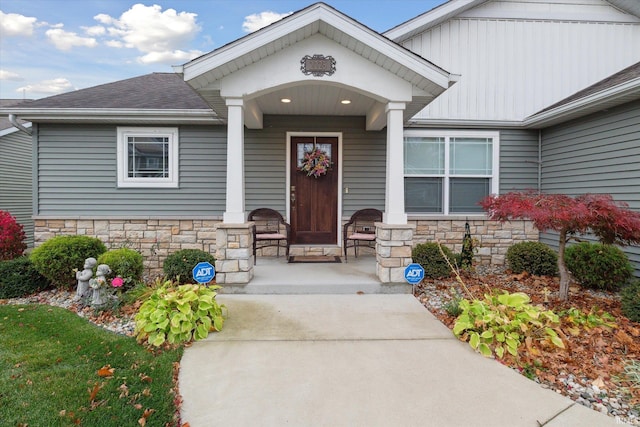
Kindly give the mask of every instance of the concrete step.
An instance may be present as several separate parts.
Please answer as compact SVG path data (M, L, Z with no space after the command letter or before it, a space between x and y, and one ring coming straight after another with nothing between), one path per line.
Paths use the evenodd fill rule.
M382 284L376 275L376 263L375 256L360 256L356 258L349 258L349 262L335 263L288 263L285 257L258 257L254 272L254 276L249 284L227 284L218 292L222 294L274 294L289 295L312 294L406 294L412 292L412 287L408 283L390 284Z
M413 288L408 284L384 284L380 283L374 284L369 283L365 284L312 284L308 283L304 284L290 284L284 283L256 284L251 283L243 285L233 284L227 284L217 293L225 294L277 295L327 295L350 294L410 294Z

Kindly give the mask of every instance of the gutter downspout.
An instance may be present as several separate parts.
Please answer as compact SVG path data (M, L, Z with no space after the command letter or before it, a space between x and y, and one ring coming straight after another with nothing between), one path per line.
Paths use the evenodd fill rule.
M539 194L541 192L542 176L542 129L539 129L538 138L538 186L537 184L538 188L537 189Z
M32 129L27 128L18 122L17 116L14 114L9 114L8 118L11 124L18 129L28 134L28 135L32 135Z

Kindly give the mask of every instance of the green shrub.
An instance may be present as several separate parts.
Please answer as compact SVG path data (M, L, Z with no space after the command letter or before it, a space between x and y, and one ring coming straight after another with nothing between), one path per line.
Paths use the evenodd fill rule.
M558 273L557 258L556 252L546 245L540 242L532 241L518 242L508 248L506 256L508 266L512 272L517 274L525 271L532 275L545 276L553 276Z
M621 292L621 305L623 313L626 317L635 322L640 322L640 280L634 280L623 288Z
M596 243L583 242L578 244L569 246L565 251L565 262L568 269L579 284L584 288L617 291L632 278L633 269L626 255L622 250L615 246Z
M49 281L37 271L28 257L24 256L9 260L0 262L0 298L14 298L26 296L49 288L51 285Z
M141 254L134 250L126 248L121 248L107 251L98 257L97 264L107 264L110 268L112 272L111 277L119 276L124 280L123 290L131 289L136 283L142 281L143 268L143 258Z
M169 279L144 302L135 316L137 340L158 347L165 343L174 344L207 338L210 331L219 331L223 328L224 319L222 313L223 306L219 305L215 299L217 286L209 286L188 284L176 286Z
M97 259L102 253L106 252L106 247L99 239L87 236L64 235L52 238L33 250L30 257L37 271L48 279L57 287L72 289L77 285L74 269L81 269L86 258L92 257Z
M201 250L193 249L183 249L172 254L167 257L163 264L163 270L167 279L176 281L180 284L193 283L192 275L193 273L193 268L200 262L208 262L214 265L215 261L215 256Z
M442 255L438 243L430 242L415 245L412 251L412 256L413 262L420 264L425 271L425 278L431 278L436 279L450 276L451 270L447 262ZM444 253L452 264L456 263L456 258L450 249L444 246L441 246Z

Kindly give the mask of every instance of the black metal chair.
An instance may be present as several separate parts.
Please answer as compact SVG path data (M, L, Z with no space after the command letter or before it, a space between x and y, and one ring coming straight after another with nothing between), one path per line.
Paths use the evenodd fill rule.
M347 263L347 248L354 247L355 256L357 259L359 246L375 247L375 242L376 238L375 231L375 222L382 222L382 212L377 209L369 208L356 211L351 217L349 221L343 226L343 242L345 261Z
M279 257L281 247L286 248L286 255L288 258L290 245L290 237L291 233L290 226L284 219L280 213L272 209L266 208L259 208L250 212L247 220L255 223L252 228L253 238L253 247L254 265L256 262L256 257L257 249L269 247L277 247L277 256Z

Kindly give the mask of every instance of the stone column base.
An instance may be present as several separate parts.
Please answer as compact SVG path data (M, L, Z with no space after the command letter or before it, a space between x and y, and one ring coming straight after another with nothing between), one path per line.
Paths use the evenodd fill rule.
M378 277L382 283L405 283L404 272L405 268L413 261L411 257L412 251L413 237L416 227L414 224L400 225L394 224L376 223L376 268Z
M252 229L253 223L235 224L220 223L217 227L216 234L216 243L217 247L215 269L216 267L216 283L221 285L228 284L245 284L250 282L254 274L253 239Z

